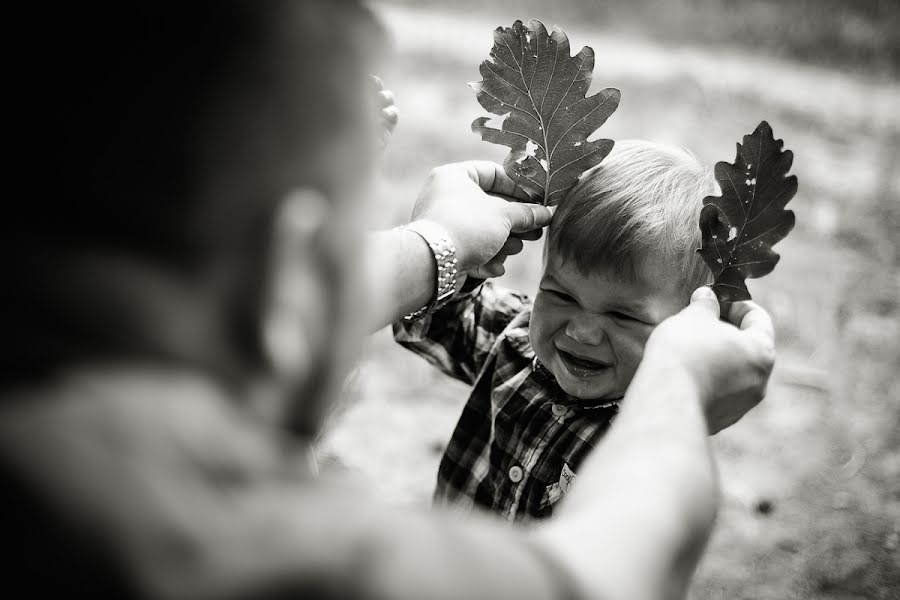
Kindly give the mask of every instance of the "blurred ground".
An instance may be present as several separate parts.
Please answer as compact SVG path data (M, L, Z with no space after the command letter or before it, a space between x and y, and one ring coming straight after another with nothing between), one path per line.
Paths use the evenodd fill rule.
M407 219L420 183L433 165L476 157L502 161L503 148L490 146L469 131L471 121L483 113L465 83L479 78L477 67L490 51L492 28L534 16L566 28L574 51L586 44L596 49L595 85L619 87L623 103L601 132L612 139L647 138L687 146L709 163L734 157L734 143L765 118L794 154L801 189L792 204L799 225L777 248L783 258L773 275L749 284L755 299L772 312L778 331L779 360L767 400L740 423L715 438L725 493L719 525L693 587L693 598L894 600L900 596L900 181L900 105L898 3L783 2L782 20L772 16L770 1L680 0L666 4L645 0L620 4L586 2L517 4L541 10L475 11L484 2L428 0L377 5L397 44L393 69L383 74L401 109L401 122L385 158L380 228ZM324 446L369 479L388 500L403 505L427 505L441 451L454 425L467 390L394 346L385 331L372 338L350 386L354 399L335 417ZM530 292L536 288L540 248L535 245L509 264L504 284ZM655 8L662 12L640 24Z

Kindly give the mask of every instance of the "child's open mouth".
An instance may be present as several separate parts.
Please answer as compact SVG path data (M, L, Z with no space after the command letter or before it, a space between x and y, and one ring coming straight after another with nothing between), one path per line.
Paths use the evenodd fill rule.
M581 357L576 356L558 348L559 355L567 369L574 375L581 377L586 377L594 375L611 366L603 362L599 362Z

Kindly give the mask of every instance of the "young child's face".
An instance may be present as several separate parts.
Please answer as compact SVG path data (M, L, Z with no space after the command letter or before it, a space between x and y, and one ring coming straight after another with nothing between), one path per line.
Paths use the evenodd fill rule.
M640 362L644 346L652 330L659 322L681 310L688 303L678 271L664 266L662 261L648 255L634 277L626 277L610 271L584 276L571 261L563 263L551 248L547 254L544 271L535 300L530 326L530 340L537 356L544 366L552 372L561 388L570 395L585 400L619 398L623 396Z

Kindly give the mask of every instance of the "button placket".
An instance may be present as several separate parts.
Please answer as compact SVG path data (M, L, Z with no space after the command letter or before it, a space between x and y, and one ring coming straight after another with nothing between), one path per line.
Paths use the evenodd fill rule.
M566 406L562 404L554 403L551 407L551 411L553 415L558 423L563 424L565 420L574 414L574 410L570 407Z

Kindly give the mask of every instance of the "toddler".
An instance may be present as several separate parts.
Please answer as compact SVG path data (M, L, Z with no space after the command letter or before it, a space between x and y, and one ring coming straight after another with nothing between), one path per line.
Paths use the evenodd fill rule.
M416 321L396 323L393 331L397 342L428 360L446 374L474 386L440 464L434 503L466 511L478 508L495 512L513 522L546 518L573 483L580 463L608 428L641 359L643 347L655 326L687 305L692 291L711 281L711 273L695 251L700 245L699 214L703 197L718 192L712 172L687 151L644 141L619 141L603 163L584 174L558 206L545 243L542 278L534 300L487 282L468 294L459 294L441 309Z

